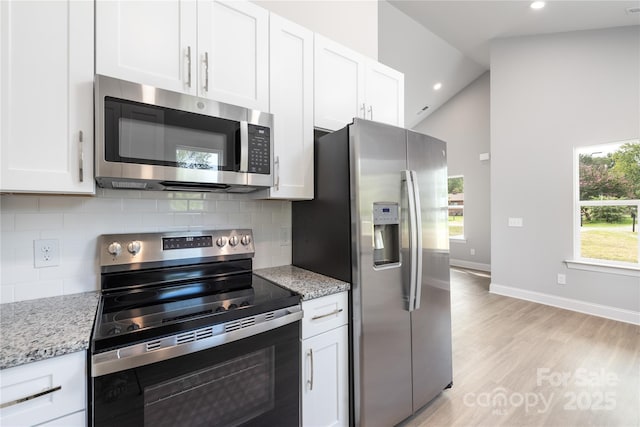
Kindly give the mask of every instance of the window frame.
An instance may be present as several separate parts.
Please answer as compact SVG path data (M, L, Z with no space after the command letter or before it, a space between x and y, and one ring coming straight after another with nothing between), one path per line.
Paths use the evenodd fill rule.
M465 226L464 213L465 215L464 200L462 205L448 205L448 213L451 206L455 206L456 208L460 208L462 211L463 222L462 223L463 231L461 235L454 236L452 237L449 232L449 238L450 242L466 242ZM447 178L449 184L449 179L454 178L462 178L463 186L463 194L465 193L464 180L464 174L458 174L456 175L452 175L447 177ZM449 223L448 225L448 232L449 230ZM446 194L449 196L449 193Z
M565 261L568 268L592 271L612 273L640 277L640 236L638 239L638 262L634 263L629 262L581 257L581 208L584 206L636 206L640 215L640 199L606 200L580 200L580 154L584 154L585 150L596 150L600 147L607 147L615 144L620 145L627 143L640 143L640 140L630 140L601 144L589 145L574 147L573 156L573 258ZM636 218L636 230L640 229L640 218Z

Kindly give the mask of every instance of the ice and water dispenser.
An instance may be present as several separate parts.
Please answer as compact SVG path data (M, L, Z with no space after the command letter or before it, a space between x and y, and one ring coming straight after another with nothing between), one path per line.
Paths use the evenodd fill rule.
M400 229L399 203L376 202L373 206L373 224L374 228L373 239L373 249L374 254L373 258L374 266L379 267L389 266L400 262L400 241L399 237Z

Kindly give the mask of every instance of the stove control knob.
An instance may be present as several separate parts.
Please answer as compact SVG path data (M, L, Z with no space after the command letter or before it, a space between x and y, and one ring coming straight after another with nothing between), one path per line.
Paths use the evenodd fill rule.
M107 249L109 254L113 255L114 256L118 256L120 255L122 251L122 247L120 243L118 242L112 242L108 247Z
M238 237L234 235L235 236L230 237L229 242L229 244L233 247L235 247L239 242L239 241Z
M249 235L244 235L241 239L241 241L242 245L246 246L250 244L251 242L251 236Z
M141 242L139 241L133 241L129 243L128 242L127 249L130 254L135 255L140 252L141 248Z
M216 245L221 248L225 246L227 242L227 238L225 237L219 237L216 241Z

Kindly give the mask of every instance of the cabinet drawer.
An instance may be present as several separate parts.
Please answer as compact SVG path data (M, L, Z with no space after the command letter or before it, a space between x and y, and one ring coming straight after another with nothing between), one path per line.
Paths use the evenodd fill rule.
M0 371L0 398L2 405L8 405L0 410L0 425L5 426L21 426L38 424L75 412L84 410L86 405L86 353L81 351ZM29 400L19 401L25 398Z
M304 339L330 330L348 323L348 292L341 292L341 293L330 295L307 301L302 302L303 315L302 324L302 339Z

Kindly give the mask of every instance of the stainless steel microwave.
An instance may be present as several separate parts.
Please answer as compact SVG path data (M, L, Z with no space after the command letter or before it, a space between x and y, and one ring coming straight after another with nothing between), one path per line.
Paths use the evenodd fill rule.
M104 76L96 75L95 84L96 168L96 182L102 188L151 190L248 192L273 185L273 145L272 136L273 118L271 114Z

